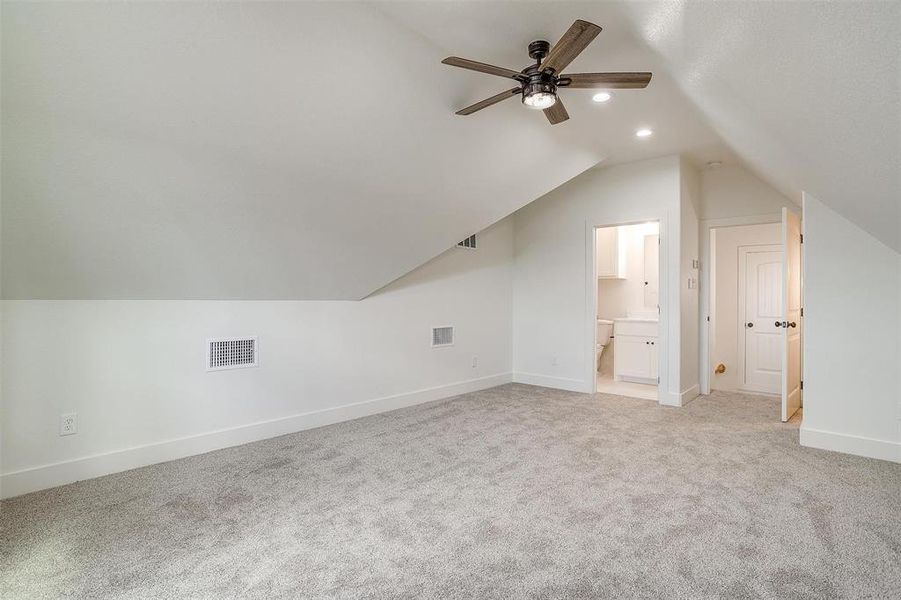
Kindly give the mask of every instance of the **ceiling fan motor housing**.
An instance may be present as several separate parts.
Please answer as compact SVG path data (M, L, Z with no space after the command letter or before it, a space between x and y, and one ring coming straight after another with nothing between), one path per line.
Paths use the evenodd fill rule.
M528 68L524 73L528 78L522 85L522 92L523 98L539 93L543 93L556 94L557 85L556 84L556 78L552 75L548 73L538 71L538 67L534 66Z

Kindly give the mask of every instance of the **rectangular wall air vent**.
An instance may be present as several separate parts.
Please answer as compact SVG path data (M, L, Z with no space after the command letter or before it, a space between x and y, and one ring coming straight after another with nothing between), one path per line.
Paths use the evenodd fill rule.
M206 367L208 371L255 367L259 365L259 345L256 337L242 337L238 338L216 338L207 340L207 354Z
M457 244L460 247L471 249L476 249L476 235L474 234Z
M452 346L454 342L454 327L450 326L446 326L442 327L436 327L432 328L432 347Z

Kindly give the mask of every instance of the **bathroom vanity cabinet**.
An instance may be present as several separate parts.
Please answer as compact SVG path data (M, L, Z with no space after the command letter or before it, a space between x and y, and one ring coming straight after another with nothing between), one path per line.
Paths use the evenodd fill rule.
M658 321L635 319L617 319L614 323L614 376L616 380L630 381L657 385L658 371L658 351L657 347L658 333Z

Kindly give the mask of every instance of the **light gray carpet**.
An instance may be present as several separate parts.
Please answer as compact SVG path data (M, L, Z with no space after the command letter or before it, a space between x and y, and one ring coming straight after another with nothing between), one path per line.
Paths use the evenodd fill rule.
M0 506L2 598L718 598L901 598L901 465L801 448L796 425L778 424L775 400L719 392L679 410L616 396L590 396L519 385L508 385L478 393L67 486L6 501Z

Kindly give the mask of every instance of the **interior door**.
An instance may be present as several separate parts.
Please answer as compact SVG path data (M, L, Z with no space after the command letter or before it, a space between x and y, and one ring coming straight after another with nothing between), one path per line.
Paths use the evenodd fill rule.
M782 331L783 369L781 391L781 420L786 423L801 406L802 397L801 384L801 337L802 333L801 302L801 225L799 216L783 207L782 216L782 231L784 252L783 275L782 321L777 322Z
M781 391L783 354L781 329L775 324L782 316L783 284L783 251L776 246L753 246L742 248L740 255L744 261L744 306L742 328L744 344L744 372L743 387L748 390L776 394Z

